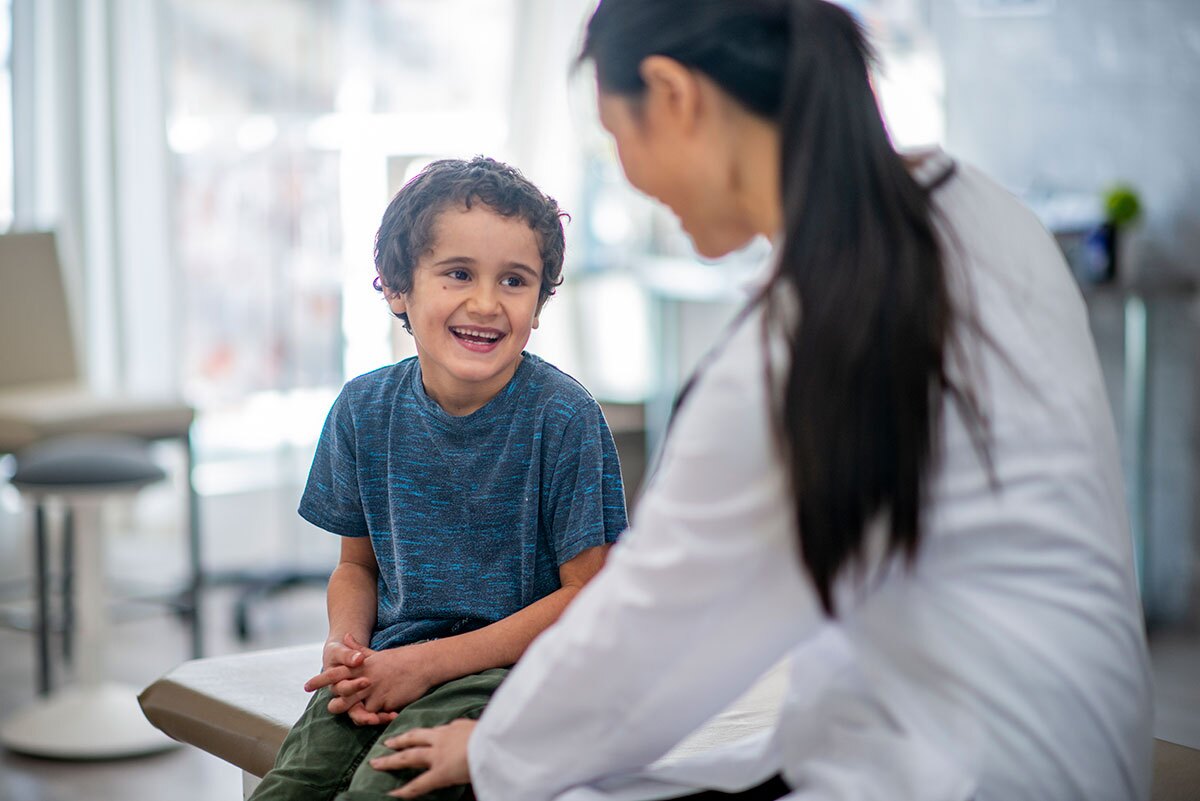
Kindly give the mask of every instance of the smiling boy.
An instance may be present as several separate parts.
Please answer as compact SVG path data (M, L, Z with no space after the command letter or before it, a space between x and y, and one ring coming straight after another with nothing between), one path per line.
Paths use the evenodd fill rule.
M400 190L386 211L376 240L377 288L414 338L418 356L356 378L346 385L326 420L299 511L307 521L342 536L340 558L326 592L330 626L321 671L305 685L315 695L251 799L374 799L403 785L412 774L374 770L369 760L391 752L381 743L406 730L479 715L509 667L603 564L607 548L627 524L616 448L598 404L576 381L524 349L542 308L560 281L564 243L559 206L513 168L481 157L434 162ZM440 790L428 798L459 799L465 788Z

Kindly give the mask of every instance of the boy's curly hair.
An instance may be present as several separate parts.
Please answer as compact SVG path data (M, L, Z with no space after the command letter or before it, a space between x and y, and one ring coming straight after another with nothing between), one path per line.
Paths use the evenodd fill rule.
M376 290L406 293L412 289L413 272L420 257L434 246L434 227L439 215L449 207L470 209L476 201L503 217L516 217L525 221L536 235L542 260L542 274L538 307L539 311L561 282L565 245L562 219L570 216L561 210L556 201L542 192L515 168L485 156L476 156L469 161L449 159L432 162L400 189L386 209L376 237L374 255L377 274L374 283ZM399 314L400 319L411 333L406 314Z

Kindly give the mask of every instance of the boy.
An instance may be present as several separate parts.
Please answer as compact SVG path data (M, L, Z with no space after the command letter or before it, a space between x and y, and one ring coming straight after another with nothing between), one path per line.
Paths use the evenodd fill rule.
M401 189L385 212L376 241L377 287L415 340L417 356L348 382L326 420L299 512L313 524L342 535L341 558L327 586L329 626L321 673L306 682L306 691L317 691L252 799L379 799L415 774L374 770L369 759L389 753L382 741L409 729L478 716L509 667L602 565L606 550L627 524L616 448L598 405L577 382L524 349L543 305L560 282L564 245L560 208L516 170L488 158L436 161ZM455 800L468 791L459 786L426 797Z

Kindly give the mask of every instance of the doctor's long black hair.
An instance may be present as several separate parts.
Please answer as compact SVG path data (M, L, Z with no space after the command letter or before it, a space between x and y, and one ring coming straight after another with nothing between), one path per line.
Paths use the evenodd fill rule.
M948 389L946 362L952 310L943 258L936 238L931 201L891 146L869 82L870 48L857 22L845 10L822 0L603 0L590 20L580 59L594 61L600 90L635 99L646 90L638 66L649 55L664 55L708 77L751 112L775 122L780 130L784 238L765 301L767 326L786 326L791 360L777 387L781 403L778 423L795 506L801 556L826 613L834 614L833 580L863 555L869 523L881 517L887 523L887 551L914 558L921 538L923 506L944 392ZM787 313L776 301L780 284L801 300L799 317Z

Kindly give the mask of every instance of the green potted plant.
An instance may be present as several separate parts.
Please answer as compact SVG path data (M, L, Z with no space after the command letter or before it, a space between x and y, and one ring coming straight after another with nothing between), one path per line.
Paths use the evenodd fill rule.
M1120 183L1112 186L1103 193L1103 203L1104 221L1101 226L1102 234L1108 253L1108 263L1109 280L1115 279L1120 273L1120 266L1118 256L1122 249L1119 244L1125 236L1128 229L1142 217L1142 204L1137 192L1130 184Z

